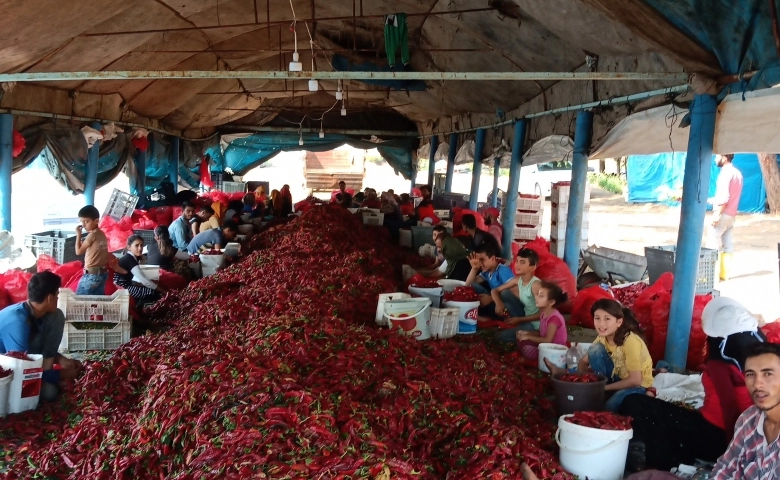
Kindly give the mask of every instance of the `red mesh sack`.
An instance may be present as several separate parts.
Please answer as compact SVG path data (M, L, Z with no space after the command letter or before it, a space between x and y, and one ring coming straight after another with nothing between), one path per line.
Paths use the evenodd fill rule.
M132 221L131 217L124 217L120 222L116 222L110 217L106 216L101 219L100 224L100 228L106 236L108 241L108 250L111 252L121 250L126 247L127 239L133 234L132 227Z
M27 286L32 275L33 274L16 269L5 272L0 279L2 282L2 286L7 293L8 301L11 304L19 303L27 300Z
M767 337L768 341L772 343L780 343L780 318L774 322L761 327L761 329Z
M38 274L48 270L54 271L60 265L50 255L44 254L40 254L37 259L36 265Z
M571 325L579 325L588 328L595 328L594 325L593 315L591 313L591 308L596 301L603 299L609 299L614 300L614 297L609 289L605 289L597 285L579 291L572 302L571 315Z
M702 371L707 357L707 337L702 328L702 314L705 307L712 299L712 295L697 295L694 299L694 303L687 359L687 368L690 370Z
M165 207L154 207L149 209L148 212L147 217L158 225L163 225L167 226L171 224L174 218L178 218L173 216L173 211L171 207L163 206Z
M79 261L74 261L56 267L52 272L58 275L62 280L63 288L70 288L69 286L73 281L75 279L76 288L71 288L75 293L79 281L83 274L83 264Z
M559 306L558 309L561 313L570 313L572 310L572 302L577 297L576 280L568 266L564 261L549 252L549 242L541 238L536 239L527 243L524 248L528 248L538 254L539 261L534 275L544 281L557 284L568 296L569 301ZM515 263L514 260L512 264L513 272Z
M661 291L651 306L650 319L652 326L652 340L648 346L652 359L653 357L654 364L663 359L665 354L671 299L671 294L666 291ZM646 331L645 338L648 338Z
M185 278L177 274L163 270L160 270L160 277L158 283L159 286L167 290L177 290L182 289L186 287L188 282Z
M654 326L651 317L651 311L654 303L662 293L670 294L673 281L673 275L668 272L660 276L658 280L652 285L639 294L634 303L632 309L642 329L644 330L647 341L648 347L654 342Z

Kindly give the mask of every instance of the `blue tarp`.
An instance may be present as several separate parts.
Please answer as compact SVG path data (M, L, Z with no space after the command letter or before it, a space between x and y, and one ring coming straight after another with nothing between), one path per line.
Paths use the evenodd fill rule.
M641 156L628 156L627 165L628 201L636 203L676 203L679 199L682 192L683 179L686 156L685 152ZM744 181L742 194L739 205L739 211L743 213L761 213L765 212L766 192L761 171L756 154L736 154L733 161L734 166L742 173ZM708 197L712 197L715 193L715 187L719 170L713 158Z
M412 139L394 140L377 143L353 139L344 135L327 134L325 138L320 139L317 134L303 134L304 146L299 145L300 135L289 133L259 133L232 141L224 151L225 167L230 168L236 175L242 175L251 169L269 160L278 153L284 151L296 151L303 150L315 152L322 152L332 150L342 145L347 144L355 148L366 149L376 148L381 156L386 159L394 170L410 180L413 170L412 159L413 143Z

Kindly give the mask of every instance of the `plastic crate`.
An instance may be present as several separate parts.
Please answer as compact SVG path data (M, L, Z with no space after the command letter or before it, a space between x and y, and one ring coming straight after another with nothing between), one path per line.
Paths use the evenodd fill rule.
M417 251L421 246L428 245L434 245L433 236L433 226L411 226L412 240L412 246L413 250Z
M129 309L130 297L127 290L119 290L110 296L80 296L68 289L60 289L58 307L63 313L67 322L90 322L119 323L129 321Z
M541 225L542 221L542 214L538 213L516 213L514 223L520 225Z
M155 237L154 230L133 230L133 234L141 236L144 242L144 245L148 246L150 244L156 242Z
M544 203L541 197L528 198L524 197L518 197L517 202L517 210L527 212L538 212L543 210L543 205Z
M436 209L435 208L434 213L438 218L442 220L449 219L451 215L451 210L447 209L442 209L440 210Z
M561 182L552 184L551 194L550 199L552 203L564 204L568 204L570 196L570 182ZM584 199L585 204L590 204L590 185L586 183L586 191Z
M554 255L560 258L564 258L565 243L565 239L560 239L554 238L550 240L550 252ZM581 239L580 249L586 249L589 247L587 239Z
M430 329L431 337L442 339L454 337L457 333L458 329L458 319L460 315L460 307L454 307L452 308L431 308Z
M563 240L566 238L566 225L561 225L563 226L551 228L550 239ZM580 237L582 241L587 243L589 236L589 230L586 225L583 225L581 229L581 235Z
M242 182L223 181L221 191L225 193L242 193L246 192L246 183Z
M384 222L384 213L378 213L364 212L362 216L362 220L364 225L371 226L382 226Z
M144 275L148 280L155 281L159 281L160 275L160 267L156 265L140 265L139 267ZM134 281L138 282L137 277L134 277Z
M131 322L118 322L115 327L107 329L80 329L71 323L66 321L62 339L59 348L59 352L69 352L91 350L114 350L130 340L131 336Z
M512 236L513 240L528 241L533 240L539 236L541 228L540 225L532 228L524 227L517 227L513 230L513 234Z
M49 255L60 265L77 260L83 259L83 256L77 256L75 253L76 235L58 230L54 230L31 235L25 236L24 241L24 246L30 249L35 256L45 255Z
M647 259L647 267L650 284L652 284L663 274L667 272L674 272L676 257L676 246L655 246L651 247L645 247L645 256ZM698 295L711 294L714 288L718 251L713 249L702 248L700 252L699 259L695 293Z
M123 217L132 215L139 199L139 197L116 189L114 189L107 205L103 213L103 217L108 216L117 221L121 220Z

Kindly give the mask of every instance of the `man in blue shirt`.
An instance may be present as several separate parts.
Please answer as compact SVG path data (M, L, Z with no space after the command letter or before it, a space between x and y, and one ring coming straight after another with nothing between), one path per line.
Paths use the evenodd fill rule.
M236 222L229 220L222 225L221 229L212 229L204 231L195 236L189 244L187 250L190 255L198 254L201 250L220 249L224 249L227 243L235 239L238 229Z
M179 250L185 251L193 238L191 222L194 220L196 210L194 205L188 202L182 203L182 212L181 216L172 222L168 229L174 247Z
M61 379L75 378L81 370L81 363L58 354L58 349L63 335L65 319L62 311L57 308L58 298L61 281L60 277L48 271L32 275L28 285L28 300L8 307L0 311L0 353L11 351L26 352L30 354L39 354L43 356L43 382L41 390L41 400L53 401L59 393L58 385Z

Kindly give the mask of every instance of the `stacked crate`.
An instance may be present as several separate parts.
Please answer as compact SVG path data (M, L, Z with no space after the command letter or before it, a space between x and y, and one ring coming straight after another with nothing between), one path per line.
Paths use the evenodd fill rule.
M553 184L551 192L551 221L550 244L550 252L562 259L564 254L570 191L570 182L561 182ZM590 187L586 186L582 217L581 238L581 243L580 248L587 248L588 246L590 195Z
M544 198L535 196L531 197L521 194L518 196L513 231L512 240L515 245L516 249L522 248L525 244L535 239L541 235L541 228L543 216Z
M59 350L63 352L68 352L90 350L113 350L130 340L131 326L129 311L130 298L127 290L118 290L111 296L83 296L75 295L70 289L60 289L58 307L63 313L65 317L65 326Z

